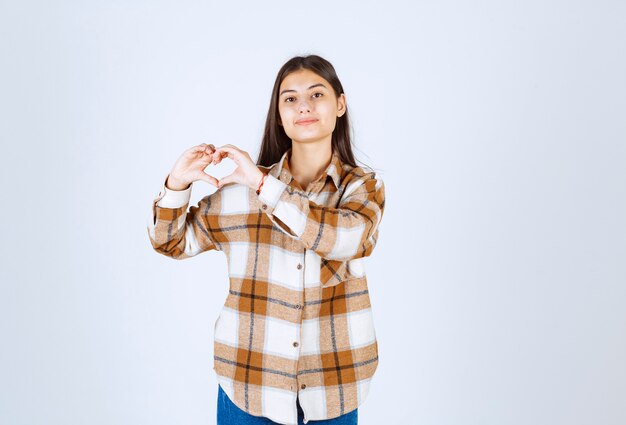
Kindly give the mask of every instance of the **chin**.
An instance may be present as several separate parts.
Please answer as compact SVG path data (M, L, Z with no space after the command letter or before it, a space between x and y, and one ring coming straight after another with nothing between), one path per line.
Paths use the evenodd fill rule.
M303 132L303 134L298 134L288 135L292 140L300 142L307 143L316 142L323 139L329 135L330 134L325 134L315 133L315 134Z

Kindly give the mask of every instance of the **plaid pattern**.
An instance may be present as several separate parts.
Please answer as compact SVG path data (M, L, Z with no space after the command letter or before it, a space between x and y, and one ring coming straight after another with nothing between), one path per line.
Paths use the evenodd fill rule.
M378 237L378 227L384 211L384 183L374 172L342 163L336 152L324 173L304 191L289 172L290 149L273 166L260 168L268 173L260 194L241 184L228 184L202 199L187 212L191 190L171 191L164 186L153 204L147 228L152 246L159 253L175 259L185 259L210 250L223 251L228 261L229 292L214 328L214 368L220 385L235 404L249 414L266 417L281 424L297 424L296 396L305 414L305 421L331 419L356 409L365 399L378 362L378 349L363 260L372 253Z

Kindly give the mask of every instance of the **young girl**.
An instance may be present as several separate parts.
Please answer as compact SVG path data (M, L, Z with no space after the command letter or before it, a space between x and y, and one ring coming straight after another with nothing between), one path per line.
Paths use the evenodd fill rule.
M214 366L218 381L217 424L222 425L239 424L356 424L358 407L365 399L378 362L378 348L363 261L375 247L385 202L383 181L373 171L356 165L351 148L350 126L345 94L333 66L318 55L290 58L279 71L274 86L259 156L255 165L248 153L232 145L217 147L204 143L186 150L174 165L153 205L148 230L152 246L157 252L175 259L185 259L210 250L223 251L228 262L229 294L215 323ZM187 210L192 183L203 179L218 189ZM233 160L237 166L233 173L219 180L204 171L207 166L219 164L225 157Z

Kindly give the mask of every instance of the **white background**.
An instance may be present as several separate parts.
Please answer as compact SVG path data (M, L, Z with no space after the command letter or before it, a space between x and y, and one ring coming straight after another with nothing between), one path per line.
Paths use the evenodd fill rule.
M2 200L0 259L0 424L214 424L218 385L213 370L213 324L229 290L225 257L216 251L178 262L153 252L145 227L152 200L182 150L202 142L238 145L256 159L274 80L281 65L294 55L316 53L331 61L343 83L353 121L357 158L376 169L385 181L387 201L378 244L366 265L381 359L368 398L359 410L359 424L569 424L625 424L626 416L626 5L618 1L360 1L301 2L7 1L0 6L0 113ZM215 189L201 181L193 185L192 204Z

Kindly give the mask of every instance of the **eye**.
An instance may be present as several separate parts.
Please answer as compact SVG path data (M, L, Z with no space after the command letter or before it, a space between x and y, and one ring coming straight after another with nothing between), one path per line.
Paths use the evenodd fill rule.
M318 98L323 96L324 94L320 92L317 92L313 94L313 97ZM295 97L288 97L284 99L284 102L289 103L291 103L290 99L295 99Z

